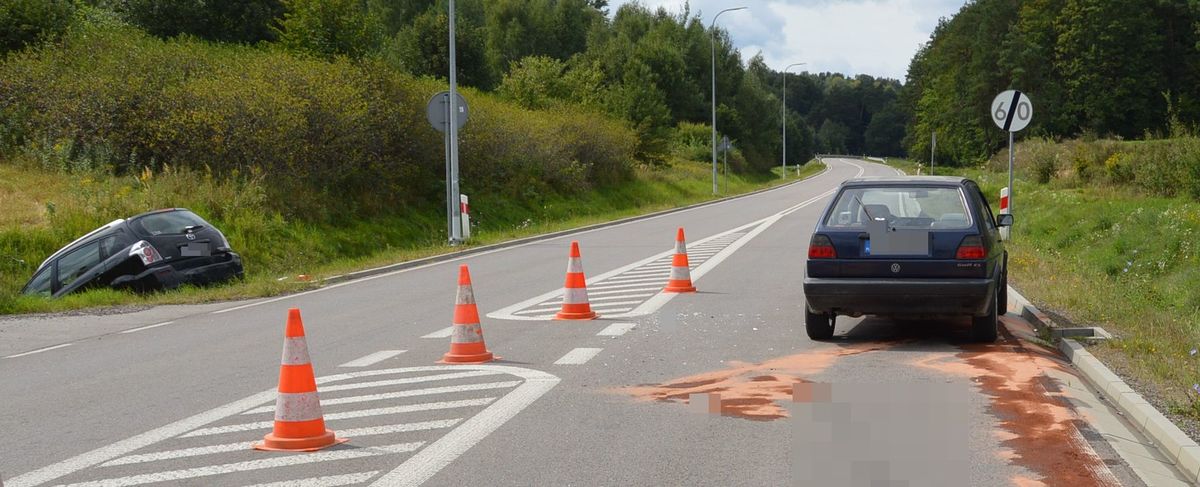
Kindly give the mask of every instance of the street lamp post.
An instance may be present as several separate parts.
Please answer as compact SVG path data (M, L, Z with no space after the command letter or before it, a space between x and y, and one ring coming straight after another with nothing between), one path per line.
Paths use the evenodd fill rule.
M739 7L726 9L719 12L713 18L710 25L710 42L712 57L711 71L712 77L712 134L711 138L712 156L712 182L713 186L712 190L714 195L718 194L717 163L717 139L716 116L716 94L715 55L715 23L718 17L722 14L731 11L742 10L748 7Z
M786 128L787 124L786 115L786 98L787 92L786 87L787 71L793 67L804 65L807 63L794 63L784 68L783 73L783 100L781 112L782 114L782 139L781 168L781 178L786 178L786 160Z

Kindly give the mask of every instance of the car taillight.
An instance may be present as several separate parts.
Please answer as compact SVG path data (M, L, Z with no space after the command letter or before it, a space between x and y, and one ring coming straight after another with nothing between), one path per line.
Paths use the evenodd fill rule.
M956 259L963 260L977 260L986 258L986 251L984 247L980 236L969 236L964 238L957 250L956 255Z
M836 250L828 236L818 234L814 234L811 238L807 256L811 259L832 259L837 258Z
M136 243L130 248L129 256L137 256L140 258L144 265L148 266L156 262L163 260L162 257L156 249L150 244L144 240Z

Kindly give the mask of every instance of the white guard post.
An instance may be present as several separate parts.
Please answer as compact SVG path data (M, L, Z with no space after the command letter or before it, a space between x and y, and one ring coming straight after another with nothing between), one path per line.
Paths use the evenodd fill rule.
M1010 214L1009 203L1009 187L1001 188L1000 197L1000 214ZM1009 241L1010 227L1001 227L1000 230L1002 238L1006 241Z
M471 234L470 231L469 202L468 196L464 194L460 194L460 201L461 223L462 226L461 233L464 240L469 239Z

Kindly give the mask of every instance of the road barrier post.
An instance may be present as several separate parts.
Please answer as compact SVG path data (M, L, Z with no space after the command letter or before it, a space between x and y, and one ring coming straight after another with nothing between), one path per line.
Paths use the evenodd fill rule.
M464 194L460 194L460 204L461 222L462 226L461 231L463 241L470 239L471 233L470 227L469 204L469 200L468 196Z
M1005 187L1001 189L1000 196L1000 209L999 214L1003 215L1006 214L1010 214L1009 203L1009 187ZM1001 227L1000 232L1003 240L1009 240L1010 234L1010 227Z

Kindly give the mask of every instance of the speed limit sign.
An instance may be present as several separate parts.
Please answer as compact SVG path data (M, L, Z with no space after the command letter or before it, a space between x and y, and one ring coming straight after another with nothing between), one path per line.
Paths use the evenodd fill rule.
M1001 93L994 99L991 109L991 117L995 124L1004 131L1016 132L1025 128L1031 122L1033 111L1032 103L1028 95L1016 90L1009 90Z

